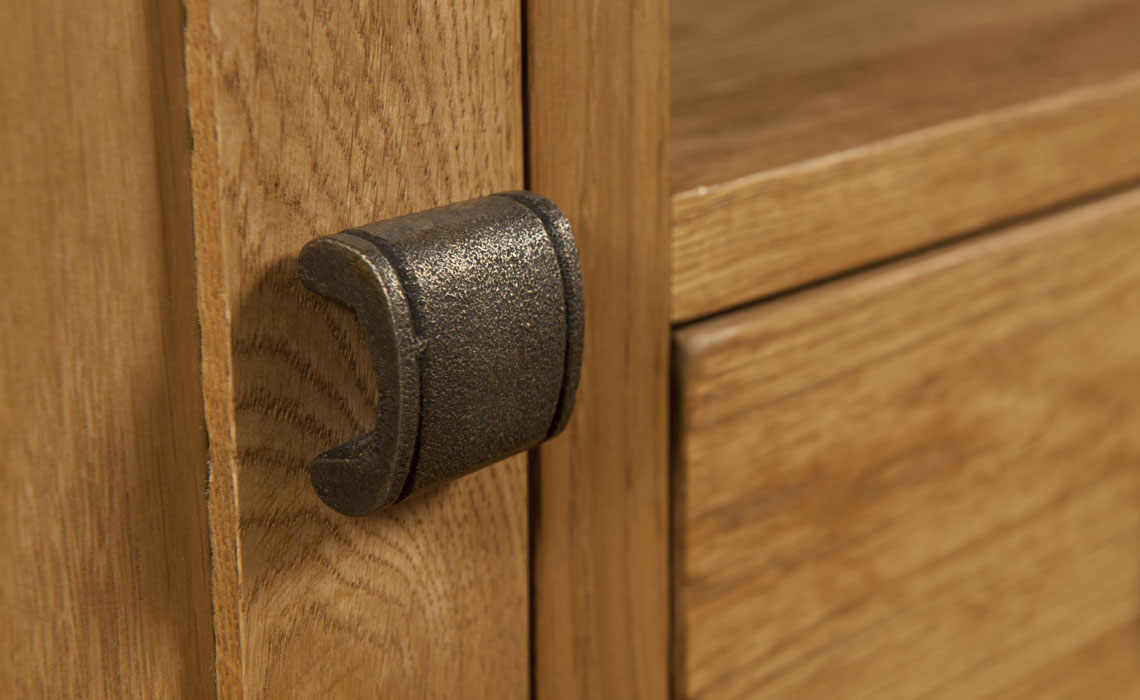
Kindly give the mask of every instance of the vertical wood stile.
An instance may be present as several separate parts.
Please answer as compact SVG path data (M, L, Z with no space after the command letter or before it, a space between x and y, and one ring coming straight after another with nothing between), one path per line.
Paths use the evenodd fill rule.
M635 0L629 3L577 0L570 2L527 2L526 13L529 187L557 201L571 220L579 246L587 298L586 341L583 372L575 415L567 432L539 449L532 472L534 688L538 698L664 698L668 695L669 611L668 429L669 241L667 149L667 3L662 0Z

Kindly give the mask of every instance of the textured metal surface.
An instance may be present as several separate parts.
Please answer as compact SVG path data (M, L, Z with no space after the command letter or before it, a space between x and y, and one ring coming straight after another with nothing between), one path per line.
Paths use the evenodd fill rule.
M379 395L377 429L319 455L310 466L311 481L319 495L330 507L349 515L365 515L434 486L534 446L564 429L571 413L580 372L584 326L584 295L577 253L568 221L551 201L532 192L502 193L352 229L307 243L298 260L299 275L308 289L353 308L370 346Z

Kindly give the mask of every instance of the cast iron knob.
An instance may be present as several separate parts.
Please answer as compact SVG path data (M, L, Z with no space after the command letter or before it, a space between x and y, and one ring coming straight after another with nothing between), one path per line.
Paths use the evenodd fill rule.
M584 295L578 257L569 222L553 202L535 193L520 191L502 193L354 228L307 243L298 258L299 277L310 290L353 308L369 344L379 393L377 429L318 455L310 466L310 478L319 496L337 512L357 516L369 514L414 494L534 446L564 430L573 407L583 351Z

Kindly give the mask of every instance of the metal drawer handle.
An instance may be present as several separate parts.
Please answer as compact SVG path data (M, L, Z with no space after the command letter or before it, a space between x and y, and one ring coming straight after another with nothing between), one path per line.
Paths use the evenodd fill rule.
M377 429L320 454L309 466L314 489L329 506L346 515L366 515L540 443L564 430L572 410L581 367L585 305L579 261L569 222L553 202L533 192L507 192L379 222L311 241L303 248L298 261L299 274L306 288L353 308L370 347L379 395Z

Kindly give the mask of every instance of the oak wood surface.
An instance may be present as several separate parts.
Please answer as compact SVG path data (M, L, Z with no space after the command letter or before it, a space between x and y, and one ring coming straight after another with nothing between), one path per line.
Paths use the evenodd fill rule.
M537 698L638 698L663 700L668 694L668 355L667 6L663 0L616 3L601 0L575 0L571 2L527 2L528 186L556 200L572 222L580 253L587 300L584 366L574 415L567 432L539 449L533 470L534 687Z
M366 346L350 313L303 290L296 279L295 255L306 241L347 227L523 185L521 9L517 1L369 2L323 6L310 3L192 0L187 5L188 84L195 147L193 166L203 364L211 458L210 505L219 694L225 697L525 697L529 691L527 491L524 457L515 458L373 516L355 519L336 514L321 503L308 482L306 464L314 455L375 426L375 386Z
M676 639L683 680L677 695L696 698L1122 698L1140 695L1140 434L1140 192L1133 191L687 327L676 334Z
M206 451L198 361L188 169L189 150L178 7L132 0L54 1L0 3L0 164L0 444L5 458L0 473L0 620L0 698L208 697L213 689L213 655L205 513Z
M672 63L673 319L687 320L875 261L1140 176L1140 157L1120 145L1140 140L1140 7L1129 0L1019 0L1012 2L867 0L848 2L751 3L744 0L672 1Z

